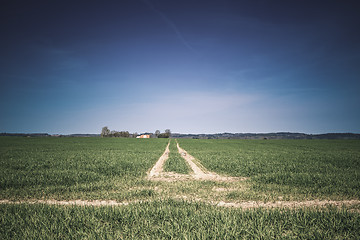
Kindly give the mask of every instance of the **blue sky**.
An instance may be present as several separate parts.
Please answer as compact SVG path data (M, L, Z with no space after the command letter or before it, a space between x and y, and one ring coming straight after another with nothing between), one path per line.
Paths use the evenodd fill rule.
M283 131L313 133L340 132L360 133L360 80L360 33L358 29L360 20L355 1L189 1L130 0L125 1L19 1L7 1L1 9L0 29L3 36L0 40L0 77L2 93L0 97L0 132L97 133L106 125L113 130L127 130L131 132L140 132L170 129L174 132L190 133L243 132L274 132Z

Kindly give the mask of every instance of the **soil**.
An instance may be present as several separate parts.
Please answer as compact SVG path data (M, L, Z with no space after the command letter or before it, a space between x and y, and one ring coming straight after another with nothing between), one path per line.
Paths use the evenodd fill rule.
M221 202L205 202L218 207L222 207L241 208L245 210L248 209L265 208L263 209L280 208L286 208L293 209L298 208L319 207L323 207L332 206L340 208L343 206L349 207L360 204L360 200L345 200L341 201L323 200L314 200L310 201L284 201L268 202L268 203L252 201L237 203L219 201ZM124 206L126 205L144 202L149 202L147 201L118 202L113 200L95 200L91 201L83 200L71 200L67 201L51 200L24 200L20 201L0 200L0 204L37 204L58 205L95 206ZM360 210L354 209L355 212L359 212Z
M191 180L197 180L220 181L224 181L229 182L234 181L245 180L246 178L233 177L221 176L215 173L209 171L197 161L194 157L189 154L177 144L178 152L185 160L192 170L192 174L180 174L172 172L164 172L163 167L165 163L169 156L169 148L170 140L165 150L165 151L148 174L147 178L150 180L161 181L168 181Z
M177 147L180 154L186 161L193 171L193 174L190 175L196 180L201 180L220 181L224 181L228 182L233 181L243 180L247 179L243 177L241 178L237 177L233 177L221 176L215 173L209 171L203 166L192 156L179 146L177 142Z
M268 203L252 201L237 203L225 202L221 201L216 204L216 206L223 207L230 207L246 209L259 208L298 208L313 207L317 207L336 206L334 207L350 206L360 204L360 200L345 200L341 201L323 200L312 200L308 201L286 201L266 202Z
M161 155L159 159L155 164L148 174L148 178L155 178L160 175L163 171L163 167L166 161L169 157L170 150L169 152L169 150L170 140L163 154Z
M119 202L112 200L95 200L91 201L83 200L72 200L66 201L60 200L62 201L56 200L28 200L16 201L4 200L0 200L0 204L24 204L22 203L31 204L37 204L58 205L67 205L88 206L120 206L127 205L130 203L128 202Z

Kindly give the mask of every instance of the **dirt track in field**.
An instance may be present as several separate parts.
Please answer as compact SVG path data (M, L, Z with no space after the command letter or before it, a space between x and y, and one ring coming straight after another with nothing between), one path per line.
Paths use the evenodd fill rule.
M191 168L192 172L191 174L182 174L171 172L164 172L163 167L166 161L169 157L169 150L170 140L164 152L154 166L148 173L148 179L158 181L168 181L191 180L197 180L220 181L224 181L229 182L234 181L245 180L246 178L231 177L221 176L215 173L209 171L197 161L194 157L189 154L177 144L178 152Z
M323 208L328 206L339 207L337 208L346 207L350 207L355 206L360 204L360 200L350 200L338 201L326 200L296 201L285 201L267 202L269 203L251 201L245 202L236 203L226 202L215 202L201 201L201 200L197 202L202 202L210 205L219 207L238 208L244 209L244 210L260 208L269 209L277 208L288 209L294 209L314 207L319 207ZM48 205L71 206L125 206L131 204L150 202L146 200L142 201L137 200L129 202L119 202L112 200L94 200L90 201L84 200L71 200L67 201L51 200L26 200L16 201L4 200L0 200L0 204L44 204ZM360 209L352 209L351 211L360 213Z
M58 205L63 205L90 206L118 206L129 205L129 202L119 202L112 200L95 200L91 201L83 200L71 200L67 201L63 200L24 200L16 201L4 200L0 200L0 204L37 204ZM135 202L136 201L132 202L135 203Z
M226 182L232 181L245 180L246 178L231 177L221 176L215 173L208 171L205 167L201 165L201 163L197 161L194 157L189 154L183 149L180 147L178 143L177 142L177 146L179 154L183 157L191 168L193 172L192 177L196 180L200 180L221 181L228 181Z
M238 203L224 202L221 201L215 206L230 207L247 209L258 208L296 208L313 207L317 207L336 206L334 207L350 206L360 204L360 200L345 200L341 201L325 200L312 200L308 201L284 201L266 202L268 203L252 201Z
M174 172L165 172L163 168L166 161L168 160L170 151L169 149L170 141L169 142L164 152L160 157L151 170L149 171L147 176L148 180L161 181L171 181L182 180L186 180L191 178L189 175L176 173Z
M164 171L163 168L164 165L166 161L169 157L169 153L170 153L169 149L170 141L169 141L164 152L160 157L159 159L155 164L148 174L149 179L150 178L153 178L159 176Z

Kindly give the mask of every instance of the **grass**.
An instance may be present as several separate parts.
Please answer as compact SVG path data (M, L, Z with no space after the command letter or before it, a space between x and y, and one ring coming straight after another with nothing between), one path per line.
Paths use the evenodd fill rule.
M185 160L184 160L178 152L178 150L176 144L177 144L175 140L171 140L169 148L170 152L168 160L165 162L164 169L167 172L174 172L182 174L189 174L189 167Z
M192 203L179 201L168 200L156 202L142 203L119 207L84 207L70 206L64 207L44 205L0 205L0 239L7 239L360 239L360 215L341 209L330 208L323 210L312 210L306 209L290 210L278 209L268 210L260 209L243 211L239 209L220 208L198 203Z
M59 199L115 199L120 200L137 198L142 195L144 188L152 185L145 180L146 172L152 167L164 150L168 140L158 139L132 139L110 138L34 138L0 137L0 199L48 198Z
M146 179L146 174L160 157L166 146L168 139L75 138L36 138L0 137L0 199L24 200L29 199L50 199L65 200L69 199L130 201L135 200L149 200L149 202L136 203L119 207L100 207L54 206L38 204L0 204L0 239L267 239L360 239L360 205L339 209L335 208L279 209L262 209L248 210L224 208L207 205L206 202L231 201L229 202L322 199L340 200L345 199L359 199L360 191L360 141L296 140L179 140L180 146L199 160L207 169L223 175L249 177L247 181L224 182L198 181L153 182ZM185 162L177 152L175 141L171 139L170 156L165 170L187 173L188 168ZM187 199L187 203L178 199Z
M284 198L284 200L297 199L359 199L360 195L360 141L356 140L195 140L179 139L180 146L185 149L202 163L208 169L224 175L249 177L250 190L246 192L235 192L228 195L230 199L242 198L247 199L249 195L256 195L255 198L275 200L279 197Z
M55 199L59 200L74 199L90 200L95 199L126 201L141 199L157 199L172 198L201 199L205 201L253 201L300 200L323 199L339 200L348 199L360 199L360 141L346 140L199 140L178 139L179 145L194 156L209 170L223 175L249 177L248 181L224 182L200 181L154 182L146 180L146 174L162 154L168 141L167 139L132 139L110 138L42 138L0 137L0 199ZM171 140L170 149L170 157L165 166L165 170L186 174L190 169L178 153L175 140Z

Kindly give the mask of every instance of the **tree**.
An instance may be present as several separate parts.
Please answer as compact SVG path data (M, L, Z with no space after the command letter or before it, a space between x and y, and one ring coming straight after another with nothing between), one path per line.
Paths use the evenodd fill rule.
M120 133L120 137L123 137L128 138L130 135L128 131L121 131Z
M160 130L156 130L155 132L155 136L158 137L160 134Z
M162 133L158 135L158 138L169 138L169 137L166 133Z
M118 133L117 131L113 130L111 131L109 136L112 137L117 137Z
M169 138L171 136L171 132L170 129L166 129L165 131L165 135Z
M104 128L103 126L101 133L101 137L106 137L110 135L110 131L106 125Z
M157 136L159 138L169 138L171 136L171 132L170 129L166 129L165 132L166 133L162 133Z
M115 137L120 137L120 132L116 131L112 131L112 136Z

